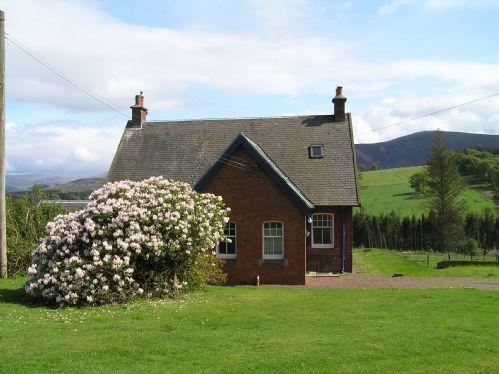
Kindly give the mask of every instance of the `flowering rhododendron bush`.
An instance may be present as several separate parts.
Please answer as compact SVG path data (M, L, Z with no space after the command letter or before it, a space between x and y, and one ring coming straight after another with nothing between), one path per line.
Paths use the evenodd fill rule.
M29 277L25 287L27 293L47 303L62 305L97 304L124 301L141 295L152 297L179 292L183 292L198 286L206 280L206 268L213 275L214 268L221 272L212 251L219 241L224 240L224 227L228 219L229 208L225 208L221 197L210 194L197 193L187 184L155 177L140 182L125 181L109 183L92 193L85 209L58 216L46 226L47 235L41 239L39 245L32 253L32 263L28 269Z

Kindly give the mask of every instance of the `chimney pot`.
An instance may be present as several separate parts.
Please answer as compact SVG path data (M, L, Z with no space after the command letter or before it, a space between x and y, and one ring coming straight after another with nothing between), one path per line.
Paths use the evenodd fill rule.
M141 95L136 95L135 98L135 105L140 106L144 105L143 104L143 96Z

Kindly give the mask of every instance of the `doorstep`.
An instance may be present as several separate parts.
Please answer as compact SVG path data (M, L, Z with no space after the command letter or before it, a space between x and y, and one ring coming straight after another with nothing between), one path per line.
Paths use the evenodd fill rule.
M341 275L337 273L325 272L318 272L308 271L310 272L306 272L306 276L313 277L338 277Z

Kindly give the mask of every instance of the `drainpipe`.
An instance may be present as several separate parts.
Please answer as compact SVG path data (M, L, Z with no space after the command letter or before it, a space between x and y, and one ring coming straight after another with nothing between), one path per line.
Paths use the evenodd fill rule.
M312 217L312 213L310 210L306 211L305 220L306 235L305 238L305 271L307 271L308 267L308 245L309 237L311 241L311 231ZM315 272L318 272L317 268Z
M342 209L342 273L346 272L345 271L346 243L346 227L344 218L345 210L343 206Z

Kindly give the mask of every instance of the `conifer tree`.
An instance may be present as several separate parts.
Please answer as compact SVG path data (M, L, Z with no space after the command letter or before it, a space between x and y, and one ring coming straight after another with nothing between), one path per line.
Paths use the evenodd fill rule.
M441 131L436 131L434 137L427 160L425 171L426 175L426 188L425 193L428 199L428 205L429 211L433 213L435 218L434 226L435 230L435 239L434 244L437 250L449 252L449 258L451 252L457 249L462 236L462 218L465 206L464 201L459 198L464 189L464 181L458 171L454 154L446 148Z

